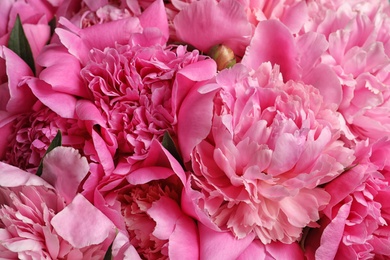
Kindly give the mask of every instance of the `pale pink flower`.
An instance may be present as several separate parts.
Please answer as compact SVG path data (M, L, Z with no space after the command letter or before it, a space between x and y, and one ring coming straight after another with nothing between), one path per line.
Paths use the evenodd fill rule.
M2 257L24 259L101 259L107 250L115 235L115 230L112 222L99 211L81 195L76 192L81 181L86 175L88 171L88 164L85 158L80 157L79 153L72 148L58 147L48 154L44 162L44 177L55 186L54 187L43 179L39 177L4 163L0 163L0 253Z
M314 1L309 4L310 21L304 26L306 31L314 31L322 34L328 39L329 47L327 51L321 55L321 62L331 67L336 74L341 85L330 83L328 88L322 88L321 93L328 96L330 92L342 92L342 98L338 105L341 112L356 138L361 139L369 138L377 141L384 135L388 135L390 130L389 109L389 88L390 80L389 76L390 66L390 44L388 31L390 27L390 7L388 1L373 1L331 1L327 4L323 1Z
M339 141L341 124L335 111L326 107L319 92L311 86L292 81L283 82L277 66L272 67L270 63L264 63L256 70L250 70L238 63L233 69L221 71L217 77L217 84L211 84L190 93L180 109L178 120L178 137L179 145L184 161L191 165L192 173L185 189L185 198L188 206L183 205L187 211L206 225L218 230L231 230L237 238L242 238L253 232L264 243L278 240L284 243L292 243L299 238L304 227L319 219L319 213L329 201L330 195L318 186L327 183L342 173L353 161L353 152L343 146L343 142Z

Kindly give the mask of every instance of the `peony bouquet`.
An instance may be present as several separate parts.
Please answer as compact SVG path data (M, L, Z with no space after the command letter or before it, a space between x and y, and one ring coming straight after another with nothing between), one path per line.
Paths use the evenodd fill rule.
M278 259L390 259L390 3L386 0L258 0L122 0L0 0L0 259Z

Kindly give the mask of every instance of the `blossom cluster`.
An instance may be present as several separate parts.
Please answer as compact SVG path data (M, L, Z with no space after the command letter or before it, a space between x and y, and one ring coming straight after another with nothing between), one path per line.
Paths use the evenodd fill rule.
M1 0L0 8L0 259L325 259L390 259L390 82L390 3L386 0L305 0L259 0L153 0Z

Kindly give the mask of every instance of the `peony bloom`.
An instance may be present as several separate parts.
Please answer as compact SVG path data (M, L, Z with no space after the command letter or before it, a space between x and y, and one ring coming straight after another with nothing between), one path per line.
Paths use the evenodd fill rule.
M85 158L81 157L77 151L72 148L58 147L48 153L44 160L43 177L49 181L4 163L0 163L0 253L2 257L24 259L56 259L60 258L71 259L101 259L107 250L115 235L115 230L112 222L99 211L81 195L76 193L82 179L86 176L89 167Z
M37 102L31 112L18 115L12 122L11 133L6 138L7 144L1 148L5 150L4 156L0 158L4 162L16 166L21 169L33 173L35 173L48 147L56 135L58 131L61 131L62 137L62 145L72 147L78 150L84 154L86 153L85 148L86 143L91 139L82 121L75 119L70 119L61 117L39 102Z
M92 100L107 123L106 129L114 136L118 144L117 153L132 161L145 160L151 141L155 139L161 140L166 130L174 135L174 127L176 123L176 95L182 95L181 91L187 91L179 85L186 81L191 84L191 78L181 79L181 75L186 76L182 71L187 70L190 74L192 69L200 69L206 72L211 64L211 60L205 60L197 51L188 52L182 47L175 49L165 48L159 45L150 47L130 46L120 46L102 51L95 50L92 55L90 63L80 72L93 96ZM206 66L201 68L202 64Z
M243 238L253 232L265 244L275 241L291 243L299 239L304 227L319 219L319 213L327 204L330 198L329 194L318 186L327 183L342 173L353 162L353 152L343 146L343 142L339 141L341 124L335 111L326 107L319 92L311 86L292 81L283 82L277 66L272 67L270 63L264 63L256 70L251 70L240 64L235 65L232 69L220 72L216 80L217 84L211 84L189 94L181 108L178 120L178 136L179 146L184 160L192 171L183 196L189 204L185 209L204 224L218 230L230 230L237 238Z
M40 64L47 67L40 75L40 80L33 82L29 85L39 100L62 117L71 118L79 118L88 124L99 161L102 163L105 173L109 174L114 171L121 174L128 173L133 164L146 158L151 141L155 139L161 141L164 133L168 132L174 135L178 109L187 92L196 84L213 78L216 73L215 62L196 51L188 52L184 46L167 46L167 23L160 23L156 29L154 17L159 21L165 19L165 13L162 2L156 1L138 17L127 18L96 25L82 29L77 28L64 18L59 21L69 29L58 29L57 33L61 44L53 44L47 47L40 57ZM110 29L110 35L101 39L96 38L95 30L103 33L106 29ZM65 80L63 73L64 70L70 71ZM57 57L63 57L60 63ZM41 91L44 87L48 92Z
M345 258L366 259L387 259L390 255L390 250L388 246L390 242L390 231L388 226L390 222L390 209L388 199L390 195L389 183L390 179L389 170L389 163L386 157L389 151L390 145L388 140L383 139L370 146L364 143L359 143L356 149L357 157L356 166L345 173L335 180L325 186L325 188L332 197L330 203L324 211L325 215L319 220L320 229L312 229L306 239L307 255L309 259L341 259Z
M309 11L310 21L304 25L305 31L314 31L322 34L328 39L329 47L327 51L321 55L322 63L330 66L337 76L340 85L336 84L329 85L327 89L322 90L323 94L336 91L342 93L342 98L338 104L340 110L352 132L359 141L369 138L375 141L388 134L390 129L389 112L389 88L390 80L389 76L390 66L390 44L388 32L390 25L390 7L388 1L377 0L379 1L363 1L330 1L314 1L309 4Z
M126 176L113 174L104 177L96 188L93 196L94 204L114 222L120 233L121 238L113 243L113 254L117 260L133 254L135 249L141 259L176 259L180 258L191 259L198 259L199 249L197 228L194 220L184 213L181 208L181 193L185 176L178 162L164 149L160 143L154 140L151 145L149 156L134 170Z

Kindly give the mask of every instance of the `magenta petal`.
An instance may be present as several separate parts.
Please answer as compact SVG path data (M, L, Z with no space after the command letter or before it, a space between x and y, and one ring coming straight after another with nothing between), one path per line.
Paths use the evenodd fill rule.
M275 20L267 20L258 23L255 32L250 44L247 49L245 55L242 60L242 63L248 67L256 70L263 62L270 62L273 64L279 64L284 80L296 79L298 76L298 68L296 58L296 51L294 39L291 33L287 27L279 21Z
M47 46L38 58L38 62L41 66L46 67L40 74L38 77L52 86L54 90L61 92L70 94L82 97L88 98L89 93L87 88L84 83L80 75L81 66L80 61L69 53L65 47L61 46L51 45Z
M76 106L76 113L79 119L85 121L92 121L94 124L105 125L105 121L97 107L90 101L89 100L81 99L83 100L78 100Z
M178 140L179 146L184 162L189 161L193 148L203 140L209 133L211 129L213 106L213 100L216 90L201 94L196 90L194 90L187 95L179 111L178 120Z
M34 76L30 68L19 56L9 49L4 46L0 46L0 57L5 60L6 68L6 72L8 79L8 89L10 97L6 105L1 103L1 107L5 106L8 112L15 113L13 114L22 112L29 111L31 107L36 101L36 99L29 88L24 84L20 84L21 81L27 77Z
M286 244L279 242L272 242L269 244L265 245L265 248L268 255L274 259L304 259L304 255L302 250L299 244L297 243Z
M231 232L220 232L212 230L201 224L199 224L200 246L200 259L222 259L226 260L229 259L237 259L241 254L252 242L255 236L254 232L249 234L244 238L238 239L233 236Z
M153 203L151 208L147 210L147 214L156 222L156 226L153 232L153 235L162 240L170 239L169 238L175 228L176 222L181 216L183 214L180 209L177 203L168 197L162 197Z
M102 243L107 239L113 237L115 233L115 227L111 221L100 211L91 204L85 197L80 194L78 194L69 205L52 218L51 223L54 229L60 236L71 244L74 248L81 248Z
M113 158L113 156L109 146L111 144L107 144L99 134L94 130L93 129L92 134L93 143L101 164L104 169L105 174L111 174L115 168Z
M189 65L180 70L177 74L176 77L172 92L173 100L175 100L174 106L174 110L176 110L190 90L194 86L194 82L197 82L209 80L216 76L217 72L217 66L214 60L210 59L206 59Z
M80 184L87 174L89 170L89 166L86 158L81 156L79 152L73 148L69 147L64 147L60 146L55 148L44 157L43 162L43 167L42 178L54 186L59 194L64 197L67 203L70 203L71 201L77 193Z
M169 37L169 31L168 22L164 5L163 0L157 0L152 3L139 17L140 22L143 28L151 27L155 27L160 29L163 34L165 41L167 41Z
M164 148L160 142L155 139L152 140L147 158L143 161L142 165L139 165L138 168L131 172L131 173L127 178L128 181L134 184L136 183L138 184L145 183L151 180L163 179L175 174L176 174L184 184L186 181L186 176L183 169L177 160ZM144 176L141 176L143 171L145 172ZM165 169L159 169L163 167ZM153 169L158 169L156 171Z
M191 259L195 260L199 259L199 237L197 228L193 220L188 217L183 215L182 217L177 220L175 228L173 232L170 237L169 242L168 248L169 254L170 259L186 259L190 260ZM183 241L187 241L184 244Z
M334 103L340 105L343 96L341 83L336 74L328 65L324 64L319 64L304 77L304 82L312 85L318 89L323 97L326 103Z
M243 6L237 0L223 0L219 1L213 0L194 1L186 8L177 14L173 21L177 36L180 40L190 44L201 50L207 52L213 46L217 44L226 44L238 55L242 55L252 34L252 27L248 20Z
M129 174L126 178L129 183L135 185L139 184L143 184L153 180L165 179L174 174L174 173L171 169L163 167L156 167L150 166L152 167L145 167L135 170Z
M75 97L71 95L53 90L52 86L43 81L36 78L33 78L27 81L27 83L37 98L38 97L40 101L60 116L66 118L74 118L75 113L76 101L77 101Z

